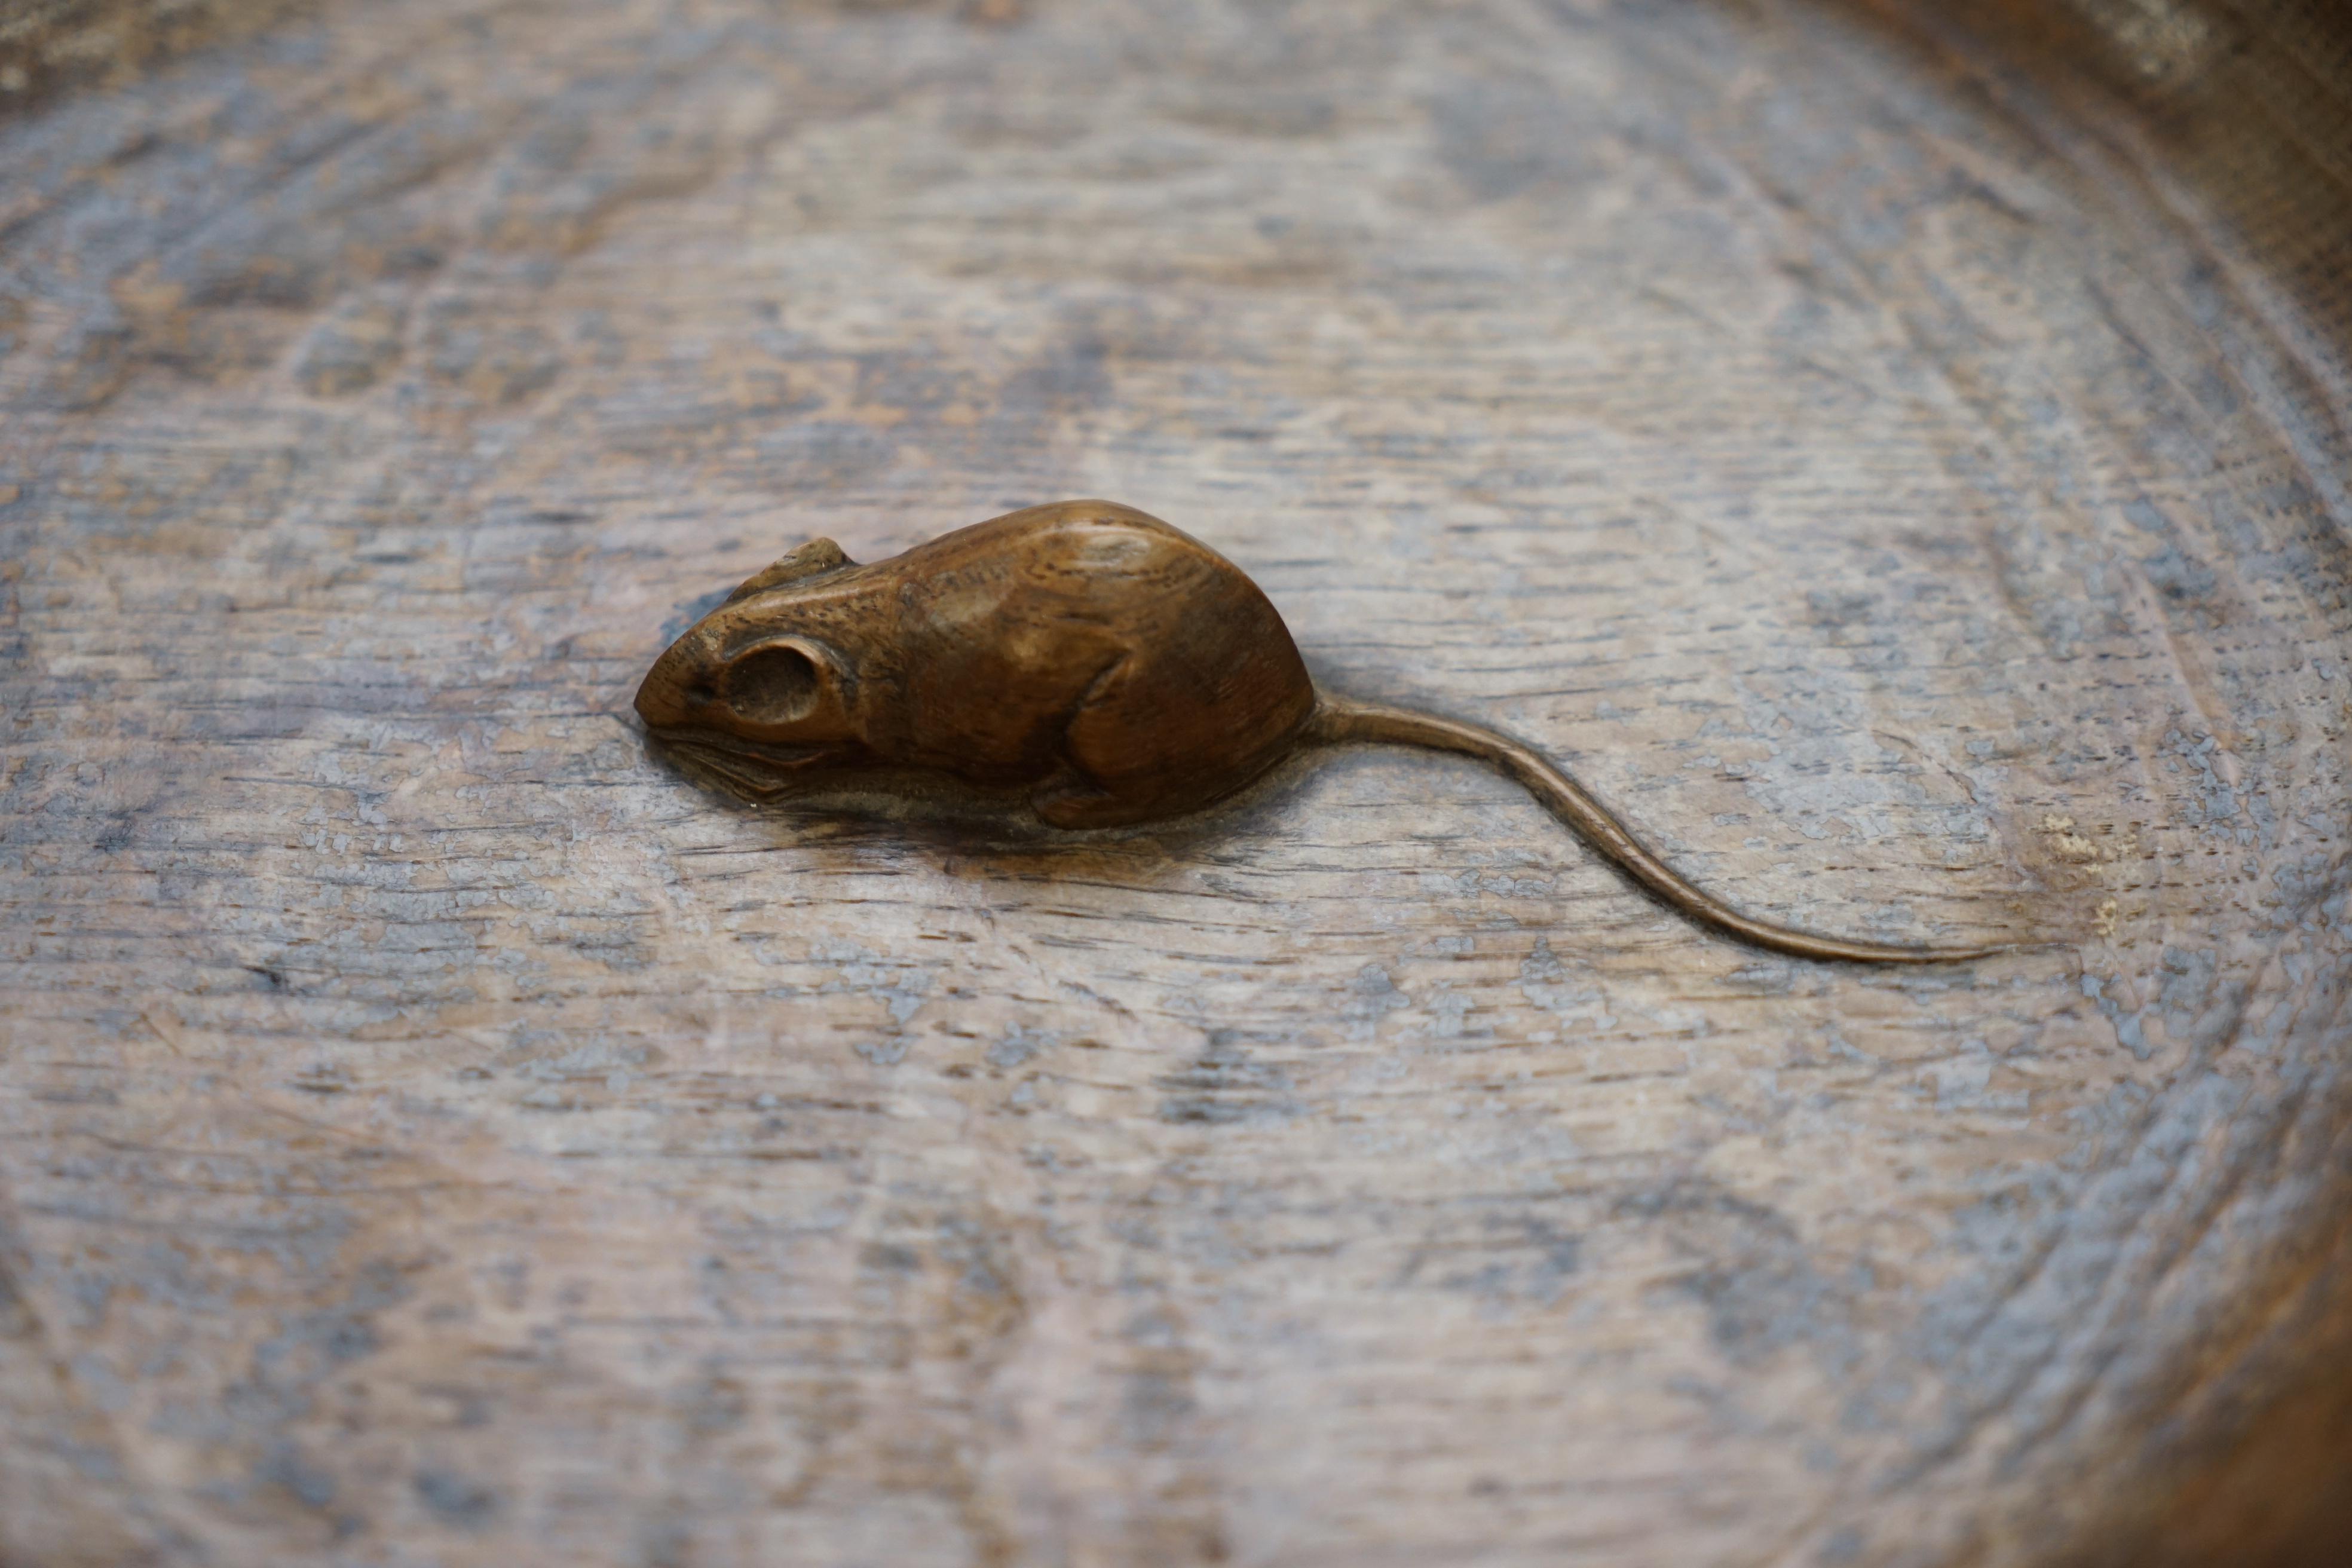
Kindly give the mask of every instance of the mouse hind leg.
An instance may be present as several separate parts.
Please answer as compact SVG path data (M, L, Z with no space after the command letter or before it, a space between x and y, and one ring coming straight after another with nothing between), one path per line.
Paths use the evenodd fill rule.
M1171 814L1157 770L1139 767L1139 745L1149 732L1137 730L1132 658L1119 658L1097 674L1073 711L1064 736L1061 766L1032 793L1031 805L1038 816L1050 826L1066 829L1099 828L1131 825Z

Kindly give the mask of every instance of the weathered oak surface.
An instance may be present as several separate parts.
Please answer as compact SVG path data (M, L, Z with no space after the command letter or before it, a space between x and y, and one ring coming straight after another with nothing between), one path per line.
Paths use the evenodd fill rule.
M2083 1L2118 44L2080 80L2017 65L2018 35L1800 5L1000 3L928 6L357 2L0 121L0 1560L17 1564L1612 1565L2328 1562L2347 1454L2347 765L2352 408L2325 193L2347 191L2346 55L2200 107L2181 83L2264 68L2244 10ZM1551 748L1685 868L1759 915L1895 941L2039 931L2068 945L1937 973L1775 961L1701 933L1633 891L1507 783L1457 761L1368 752L1293 773L1206 821L1074 847L743 809L649 762L626 705L644 665L699 605L812 532L870 559L1017 504L1091 492L1162 514L1250 569L1333 687L1483 719Z

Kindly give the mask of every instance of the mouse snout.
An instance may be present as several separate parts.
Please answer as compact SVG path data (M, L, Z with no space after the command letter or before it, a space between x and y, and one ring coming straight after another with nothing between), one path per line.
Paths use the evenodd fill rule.
M689 633L666 650L656 660L642 682L635 699L635 710L649 728L660 731L709 722L718 696L709 674L710 658L702 639Z

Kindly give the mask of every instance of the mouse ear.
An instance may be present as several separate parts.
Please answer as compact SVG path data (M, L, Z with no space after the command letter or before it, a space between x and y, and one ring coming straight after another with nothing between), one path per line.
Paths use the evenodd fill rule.
M855 564L833 540L819 537L800 546L746 580L733 591L725 603L731 604L749 595L796 580L828 574Z

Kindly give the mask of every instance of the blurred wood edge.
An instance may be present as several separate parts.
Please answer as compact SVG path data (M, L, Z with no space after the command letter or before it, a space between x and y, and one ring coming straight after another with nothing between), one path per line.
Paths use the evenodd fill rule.
M144 71L196 48L247 36L314 11L311 0L0 0L0 113L30 108L64 91L85 86L122 86Z
M1951 8L1925 0L1853 0L1850 8L1927 49L1971 91L2009 100L2003 106L2030 122L2036 111L2063 115L2065 133L2135 168L2156 197L2211 247L2215 265L2249 290L2278 289L2295 309L2265 312L2310 379L2305 391L2342 418L2352 413L2352 7L2315 0L2003 0ZM2313 1213L2337 1216L2245 1287L2237 1333L2215 1341L2197 1365L2183 1367L2170 1407L2148 1412L2156 1431L2122 1483L2112 1470L2073 1521L2016 1520L2018 1530L2059 1542L2049 1560L2070 1568L2331 1568L2352 1559L2352 1171L2339 1155L2328 1192L2311 1194Z

